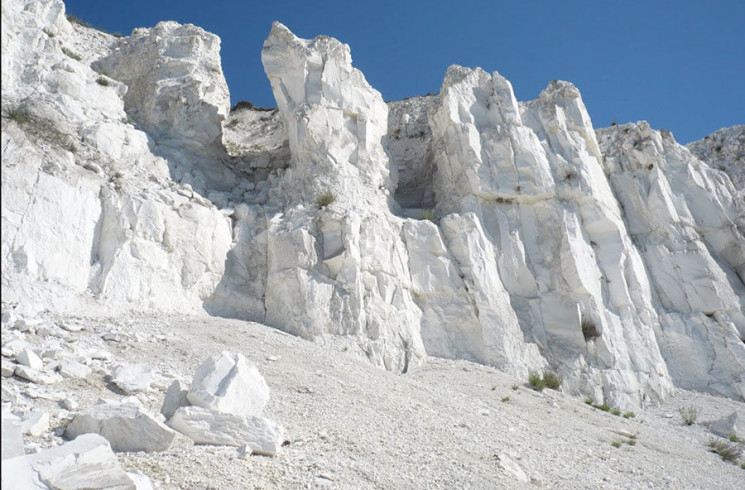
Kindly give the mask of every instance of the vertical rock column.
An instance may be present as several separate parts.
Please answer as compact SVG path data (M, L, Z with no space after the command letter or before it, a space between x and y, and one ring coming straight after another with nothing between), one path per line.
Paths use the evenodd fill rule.
M274 201L284 210L267 217L267 277L264 301L266 323L308 338L320 337L329 334L343 335L348 344L363 353L374 363L396 371L404 371L420 362L425 354L419 331L421 312L411 298L407 253L401 238L401 222L388 211L388 197L395 186L384 147L388 112L381 95L367 84L362 73L352 67L349 47L332 38L298 39L283 24L275 23L264 45L261 57L289 134L291 164L273 192ZM325 194L334 201L324 204L317 201Z

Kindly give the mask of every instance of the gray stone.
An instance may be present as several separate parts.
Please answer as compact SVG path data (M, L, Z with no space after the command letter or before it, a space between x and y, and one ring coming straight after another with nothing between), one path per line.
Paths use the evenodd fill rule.
M133 404L112 405L106 404L99 404L77 415L67 427L65 434L67 438L73 438L86 433L95 433L99 434L107 439L115 451L163 451L175 444L184 443L183 438L177 433L157 420L141 407Z
M729 415L708 424L709 430L713 433L722 437L729 438L732 434L739 438L745 437L745 420L739 416L737 412L734 412Z
M189 406L190 404L187 398L188 390L184 389L179 380L174 380L168 388L164 400L161 410L162 413L166 419L170 419L178 408Z
M36 370L26 366L20 365L16 367L14 374L19 377L37 384L53 384L61 380L61 377L53 373L47 373L43 371Z

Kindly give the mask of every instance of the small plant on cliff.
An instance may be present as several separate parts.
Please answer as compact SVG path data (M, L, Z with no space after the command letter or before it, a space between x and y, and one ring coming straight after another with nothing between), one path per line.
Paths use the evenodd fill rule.
M68 49L69 48L62 47L62 52L69 57L77 61L81 61L82 57L79 55Z
M109 80L106 78L102 76L101 76L97 78L96 82L100 85L105 86L109 86L110 84Z
M429 210L422 210L420 214L420 219L424 220L428 220L434 223L436 223L437 218L436 217L433 211Z
M696 407L692 406L688 406L686 407L681 407L679 410L682 420L684 424L689 426L695 423L700 411L700 409Z
M325 192L317 197L316 201L316 205L318 209L322 209L330 204L335 201L335 196L330 192Z
M581 327L584 338L586 342L594 339L600 337L600 333L595 324L591 320L583 319L581 323Z

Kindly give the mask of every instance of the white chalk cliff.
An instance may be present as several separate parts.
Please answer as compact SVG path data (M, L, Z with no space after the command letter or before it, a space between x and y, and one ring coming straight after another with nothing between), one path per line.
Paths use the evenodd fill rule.
M536 100L518 103L509 82L497 73L455 66L447 70L440 94L387 103L353 66L349 47L330 37L302 40L276 22L263 46L262 58L279 110L260 110L247 103L232 110L219 56L220 38L197 27L168 22L118 38L67 21L60 0L7 0L2 3L2 301L20 311L103 312L191 311L255 321L359 355L384 368L405 373L433 356L476 361L525 377L530 371L555 370L564 378L563 390L626 408L662 401L677 386L745 399L745 205L742 186L742 130L720 137L735 143L678 145L670 133L637 123L595 131L577 88L566 82L552 82Z

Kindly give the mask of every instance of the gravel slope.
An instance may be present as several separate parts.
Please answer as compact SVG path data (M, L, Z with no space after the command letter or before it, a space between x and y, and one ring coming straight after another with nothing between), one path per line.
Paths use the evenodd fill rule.
M237 448L196 446L157 453L118 453L125 470L143 472L160 488L524 488L737 488L744 481L745 471L707 451L706 444L713 436L702 423L735 412L745 416L745 403L682 391L663 406L638 412L634 418L627 419L594 409L580 400L549 389L540 394L525 386L525 380L517 380L496 370L468 362L431 359L423 367L402 376L383 371L334 347L333 340L311 343L259 324L215 318L166 316L117 319L87 318L48 318L44 321L83 326L76 334L51 327L45 338L29 333L26 339L36 345L56 338L63 347L99 347L114 354L110 360L92 362L98 369L87 380L67 381L47 387L32 385L17 378L3 379L3 400L12 399L16 414L41 407L52 413L52 428L58 435L70 416L54 401L43 398L59 398L59 393L74 398L83 410L101 398L122 399L106 385L110 367L121 361L146 363L163 377L156 390L138 397L156 412L161 406L165 388L173 377L189 382L194 369L208 356L226 349L242 352L259 366L271 389L272 398L264 414L284 426L290 443L276 459L256 456L241 458ZM691 405L700 408L699 425L683 426L677 408ZM26 437L26 449L62 443L60 438L51 434L37 438ZM101 335L112 332L124 333L128 338L120 342L102 341Z

